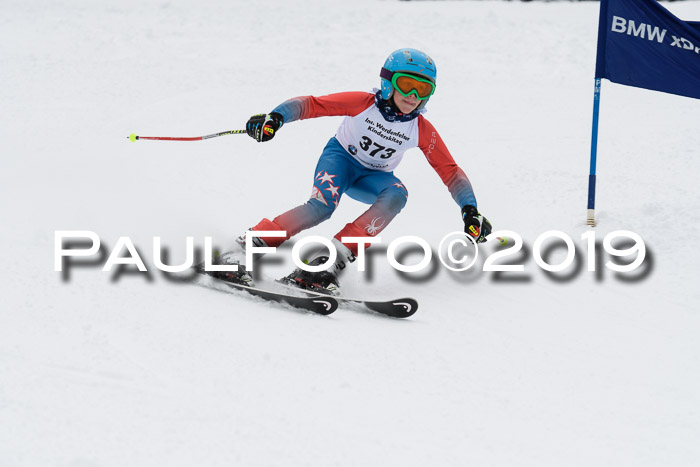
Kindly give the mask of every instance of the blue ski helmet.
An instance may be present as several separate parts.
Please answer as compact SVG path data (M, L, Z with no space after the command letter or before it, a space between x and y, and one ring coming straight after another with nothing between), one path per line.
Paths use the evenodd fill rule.
M392 96L394 90L391 82L391 78L394 72L403 72L413 74L427 79L436 84L436 66L434 61L424 52L410 48L403 48L392 52L387 59L380 73L381 81L381 95L382 99L387 100ZM424 99L419 104L418 109L424 108L429 99Z

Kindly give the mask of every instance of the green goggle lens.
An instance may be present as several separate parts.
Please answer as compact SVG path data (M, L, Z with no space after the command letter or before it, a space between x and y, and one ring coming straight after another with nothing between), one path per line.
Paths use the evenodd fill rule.
M413 75L402 73L394 73L391 81L393 86L399 93L405 97L407 97L411 94L415 94L420 101L428 98L435 92L435 86L431 81Z

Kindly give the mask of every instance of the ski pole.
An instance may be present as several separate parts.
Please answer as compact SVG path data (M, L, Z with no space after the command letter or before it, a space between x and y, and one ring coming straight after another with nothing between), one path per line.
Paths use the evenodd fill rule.
M194 141L203 140L226 135L233 134L245 134L247 130L232 130L203 136L189 137L170 137L148 136L138 136L134 133L127 137L131 142L135 142L137 140L155 140L178 141Z

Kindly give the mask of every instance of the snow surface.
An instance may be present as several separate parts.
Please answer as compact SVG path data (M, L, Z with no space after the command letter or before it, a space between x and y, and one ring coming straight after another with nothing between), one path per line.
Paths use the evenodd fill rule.
M697 195L699 101L603 82L600 127L597 239L620 228L641 234L649 250L642 274L618 275L598 264L598 274L585 269L585 214L598 5L591 3L329 1L83 1L4 0L0 8L0 123L4 274L0 320L0 466L286 465L687 466L700 463L700 366L699 273L700 200ZM528 247L524 273L451 273L441 266L405 277L392 270L384 256L388 242L405 234L425 237L435 249L444 234L461 228L459 210L420 152L409 153L396 173L411 192L407 207L382 235L384 246L374 250L372 274L349 271L343 281L347 294L372 297L415 296L421 311L405 322L343 308L327 318L166 280L153 266L151 238L160 235L173 263L184 261L185 237L212 236L222 248L249 225L306 201L317 156L340 122L340 117L291 123L269 144L261 145L242 135L189 143L128 142L128 134L193 136L242 127L249 115L269 110L291 96L376 88L379 68L390 51L405 45L427 50L439 65L439 85L427 114L473 182L481 210L497 228L519 232ZM54 231L87 229L99 234L107 255L120 236L131 237L152 274L100 272L105 259L71 269L68 280L54 270ZM564 231L576 241L582 269L545 276L529 254L536 237L549 230ZM307 233L331 236L366 208L345 199L332 219ZM258 270L266 277L278 277L290 269L289 247ZM700 20L700 2L665 4L682 19Z

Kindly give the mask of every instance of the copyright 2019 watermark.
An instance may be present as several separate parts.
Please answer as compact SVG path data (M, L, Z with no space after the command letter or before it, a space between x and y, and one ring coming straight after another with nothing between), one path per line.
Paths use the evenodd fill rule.
M603 267L619 273L631 273L643 265L648 252L642 236L627 230L617 230L604 236L601 243L595 231L587 231L580 236L580 247L576 246L571 236L564 232L555 230L546 231L536 238L531 248L527 247L521 236L514 231L502 230L491 233L486 243L478 244L462 232L452 232L441 238L436 254L427 240L417 236L404 236L392 240L386 249L386 260L391 267L402 273L418 273L435 264L435 255L442 266L454 272L478 269L484 272L523 272L531 258L537 267L550 274L572 269L572 265L584 262L587 271L594 272ZM54 270L60 272L71 265L73 258L99 259L102 246L99 236L94 231L54 231ZM145 273L148 268L130 237L120 237L103 264L102 271L109 272L116 266L132 266ZM160 237L152 237L152 262L156 269L166 273L180 273L190 270L195 264L194 237L185 237L185 261L180 264L167 264L163 259L163 246ZM301 259L301 252L304 247L317 246L327 249L330 264L335 263L337 252L330 240L320 236L307 236L295 242L291 252L291 259L297 267L310 272L324 270L326 265L310 266ZM274 255L278 251L274 247L256 246L252 239L256 237L285 237L285 231L249 231L246 237L246 270L253 271L255 267L254 255ZM343 237L342 243L356 245L358 253L355 267L362 273L366 270L366 247L383 244L381 237ZM237 265L212 265L213 249L213 237L204 237L203 268L208 271L236 271ZM420 259L412 265L401 261L407 249L417 253ZM562 250L555 261L551 260L552 250ZM608 261L600 265L602 253L609 255ZM627 257L627 263L613 260Z

